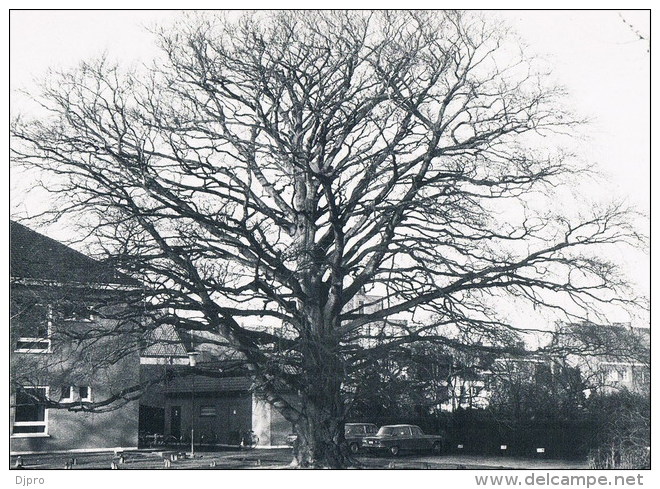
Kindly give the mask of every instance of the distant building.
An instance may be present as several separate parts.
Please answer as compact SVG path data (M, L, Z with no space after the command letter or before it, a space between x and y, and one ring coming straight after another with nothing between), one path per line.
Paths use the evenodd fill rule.
M385 343L395 337L405 335L406 331L407 321L400 319L395 319L388 318L384 319L376 319L364 324L355 330L352 337L361 348L372 348L377 345ZM343 313L348 314L363 315L367 316L375 314L384 309L386 297L375 295L369 295L362 291L352 298L343 308Z
M489 388L489 379L486 373L481 372L476 374L457 373L453 375L445 382L447 389L447 397L440 407L441 411L453 412L459 409L482 409L488 406L491 395Z
M636 328L628 324L618 323L603 325L584 323L559 323L551 341L543 347L543 353L501 356L486 362L476 359L472 368L457 368L452 365L452 371L445 382L447 387L447 399L441 405L442 411L453 411L457 409L486 408L492 403L493 397L503 385L552 385L559 375L571 375L575 383L583 386L585 395L596 393L607 394L625 390L636 393L646 393L650 391L650 328Z
M10 227L10 452L23 452L130 447L137 447L138 403L130 401L133 393L125 390L138 381L138 351L130 345L137 339L115 334L122 324L118 316L138 288L138 284L128 277L60 243L12 221ZM114 401L94 411L89 408L96 402L110 399Z
M254 388L251 379L244 374L240 368L241 360L227 348L221 347L222 337L218 334L197 332L193 335L180 333L172 325L162 325L155 330L149 338L140 358L141 367L140 374L143 383L153 383L140 400L140 438L142 446L148 446L160 440L168 444L189 445L194 436L195 446L225 445L238 446L244 442L247 434L253 432L257 446L286 446L286 438L293 430L292 425L275 409L263 400ZM193 353L195 368L191 366L190 353Z
M558 323L552 346L566 357L568 362L579 369L586 384L596 392L609 393L624 390L640 393L650 392L650 328L633 327L630 323L617 323L606 325L583 322L581 323Z

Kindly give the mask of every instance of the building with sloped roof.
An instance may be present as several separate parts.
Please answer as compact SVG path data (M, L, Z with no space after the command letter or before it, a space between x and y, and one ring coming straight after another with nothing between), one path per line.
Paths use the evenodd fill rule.
M10 227L10 450L17 453L69 450L102 449L137 446L138 405L128 387L138 383L139 355L139 336L112 334L135 319L131 312L140 284L126 275L65 245L12 221Z
M141 368L140 372L142 385L150 385L140 400L140 444L145 447L161 444L189 447L236 446L246 443L251 433L258 446L286 446L286 436L292 432L292 426L281 414L261 398L253 386L253 382L242 369L243 361L231 350L223 346L221 335L207 332L180 332L173 325L162 324L148 335L140 358Z
M17 222L10 220L10 274L12 283L21 283L35 285L42 283L73 286L77 284L84 287L101 286L106 288L126 286L139 286L139 282L123 274L114 268L91 258L51 238L36 232Z
M638 393L648 393L650 389L650 366L651 360L650 337L650 327L635 327L629 323L598 324L587 322L578 323L558 323L551 346L559 354L566 358L569 363L579 368L586 384L590 390L602 393L609 393L625 390Z

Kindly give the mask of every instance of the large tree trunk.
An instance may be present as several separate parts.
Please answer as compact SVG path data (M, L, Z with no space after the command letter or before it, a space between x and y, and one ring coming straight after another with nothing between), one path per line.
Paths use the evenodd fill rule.
M294 421L294 428L298 436L294 449L293 466L320 468L340 468L352 464L353 460L344 442L344 431L345 409L341 393L341 359L332 353L335 349L332 344L321 342L311 342L305 352L305 371L303 375L305 387L300 393L301 399L301 416Z
M295 425L295 430L298 436L294 448L292 465L301 468L340 468L351 464L352 460L345 446L343 435L343 419L333 415L324 408L308 404L305 408L304 416Z
M301 414L293 423L298 436L294 449L293 465L300 467L327 468L342 468L353 461L344 443L344 422L345 412L341 392L342 379L345 375L337 331L340 325L339 310L325 310L327 302L331 299L323 286L323 279L326 269L320 266L327 251L318 249L316 241L318 230L316 220L320 199L317 180L311 170L297 177L294 207L298 212L296 219L296 230L293 247L297 252L297 267L300 272L300 285L304 294L299 304L303 319L300 330L301 340L302 367L300 398ZM339 287L334 290L333 304L338 304ZM311 162L299 162L300 168L311 167ZM344 276L340 274L335 279L341 285ZM301 146L298 151L304 152Z

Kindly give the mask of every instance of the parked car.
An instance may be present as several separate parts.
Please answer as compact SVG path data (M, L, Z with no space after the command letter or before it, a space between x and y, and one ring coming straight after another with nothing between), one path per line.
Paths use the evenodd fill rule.
M358 453L362 445L362 440L367 436L374 435L378 432L378 428L375 424L369 423L346 423L344 426L344 433L345 439L352 453ZM289 434L287 437L287 444L292 447L297 439L297 434Z
M374 435L378 432L378 428L375 424L367 423L345 423L345 439L352 453L357 453L360 449L362 445L362 441L365 437Z
M375 436L368 436L362 439L362 447L370 451L386 451L395 456L399 454L401 450L431 450L436 454L442 452L444 444L444 436L440 435L427 435L416 425L401 424L399 425L387 425L380 428Z

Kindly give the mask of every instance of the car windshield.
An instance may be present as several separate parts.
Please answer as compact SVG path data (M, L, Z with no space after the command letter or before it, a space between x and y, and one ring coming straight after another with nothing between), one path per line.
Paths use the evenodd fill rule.
M383 436L405 436L410 434L408 427L399 427L393 426L395 427L389 426L391 427L382 427L379 429L377 434Z
M374 434L378 431L378 427L372 424L346 424L345 427L345 435L351 435L355 436L357 435Z

